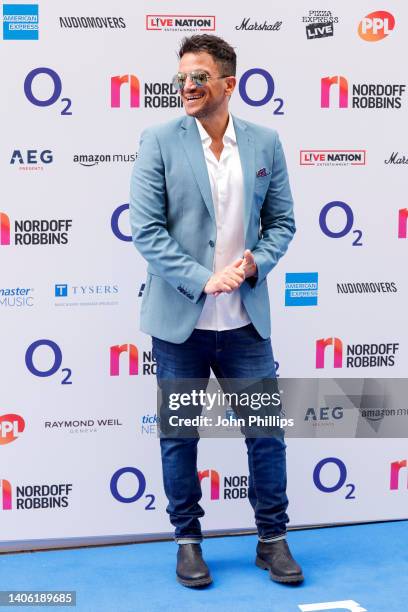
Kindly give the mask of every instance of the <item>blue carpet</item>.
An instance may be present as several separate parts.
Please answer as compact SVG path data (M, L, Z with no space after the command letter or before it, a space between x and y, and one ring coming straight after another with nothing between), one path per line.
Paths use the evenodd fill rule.
M288 539L293 553L303 567L306 579L302 586L287 586L273 583L266 572L254 566L256 536L247 536L207 539L203 545L206 559L211 568L215 583L205 590L192 590L181 586L174 580L176 546L173 542L150 543L58 551L0 555L0 590L77 590L77 608L52 607L51 610L79 610L83 612L108 612L202 611L215 610L241 612L255 611L282 612L299 612L299 605L326 602L353 600L370 612L406 612L408 608L408 521L290 532Z

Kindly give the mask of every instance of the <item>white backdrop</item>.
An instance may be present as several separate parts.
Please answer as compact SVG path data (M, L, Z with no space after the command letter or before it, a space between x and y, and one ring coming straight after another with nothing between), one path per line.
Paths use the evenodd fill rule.
M269 277L274 349L280 377L407 377L408 354L406 256L406 163L395 163L407 154L405 134L408 98L404 46L408 33L408 7L392 1L382 8L389 13L365 21L368 38L373 24L379 30L372 41L358 35L359 22L378 8L365 0L353 3L259 2L252 7L240 0L233 4L152 1L148 2L75 0L68 5L42 0L38 5L38 40L17 39L12 27L0 42L2 82L1 112L0 343L1 378L0 449L0 540L3 551L83 542L136 540L170 533L162 484L159 447L154 425L155 391L150 339L137 329L146 265L131 243L126 205L115 224L115 210L128 203L130 172L143 128L183 114L172 95L152 100L159 108L146 108L145 87L165 91L177 66L176 51L182 36L201 31L193 20L202 19L237 49L239 87L231 100L231 111L239 117L277 129L285 149L294 198L298 231L286 255ZM408 450L405 439L287 439L291 526L384 519L406 518ZM252 512L239 483L247 470L243 440L201 440L199 450L199 469L219 474L220 488L203 478L204 530L227 531L253 528ZM305 305L298 295L293 306L285 305L285 274L318 273L317 304ZM387 365L347 367L347 351L364 344L386 345ZM339 87L332 84L329 108L321 108L322 77L344 76L348 85L347 107L339 108ZM343 347L342 368L334 368L333 347L326 348L324 368L316 368L316 340L338 337ZM140 84L140 103L134 88L132 108L128 82L122 85L119 107L111 107L111 78L135 74ZM367 83L376 106L384 104L383 85L400 96L400 108L362 108ZM133 345L138 349L130 368L126 351L120 355L118 376L110 360L111 346ZM359 165L326 160L335 151L364 151ZM33 234L44 233L46 242L62 240L56 235L67 230L67 244L34 244ZM318 219L325 204L341 201L329 210L323 230ZM245 21L247 27L266 22L270 29L237 29ZM328 424L314 405L319 431ZM309 406L295 406L302 420ZM24 24L36 24L21 8ZM320 24L307 37L306 24ZM115 486L110 479L127 467ZM312 478L322 460L320 479ZM155 22L146 16L163 12ZM383 25L389 33L380 40Z

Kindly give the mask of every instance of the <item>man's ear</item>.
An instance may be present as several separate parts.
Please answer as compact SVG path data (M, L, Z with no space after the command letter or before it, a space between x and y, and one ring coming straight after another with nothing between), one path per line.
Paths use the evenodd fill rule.
M225 82L226 82L226 86L225 93L227 96L231 96L236 86L236 77L234 76L229 76L231 77L226 77Z

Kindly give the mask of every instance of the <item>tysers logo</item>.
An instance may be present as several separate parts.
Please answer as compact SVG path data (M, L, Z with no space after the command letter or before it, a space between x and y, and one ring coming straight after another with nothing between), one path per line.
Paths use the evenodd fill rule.
M41 378L53 376L61 367L63 358L61 349L54 341L46 339L41 339L32 343L28 348L25 355L25 360L26 366L30 373ZM41 351L41 347L48 347L51 351L51 359L53 362L51 366L44 366L40 369L34 362L34 354L39 348ZM68 385L72 384L71 376L73 371L69 368L62 368L60 372L64 375L60 384ZM42 350L41 361L43 361L44 356L44 352Z
M145 494L147 484L146 483L146 478L140 469L133 467L125 467L116 471L113 475L110 482L110 490L113 497L118 501L122 503L133 503L144 497L145 500L149 500L144 510L154 510L157 508L153 505L155 500L155 495L151 494ZM127 480L126 475L131 475ZM136 488L133 486L136 480ZM122 483L121 486L119 484L120 479ZM123 482L123 477L125 477L125 482ZM127 493L129 490L129 496Z
M343 201L332 201L323 206L319 216L319 224L322 231L327 237L336 239L337 238L343 238L351 232L357 236L352 243L352 246L362 246L363 244L361 240L363 233L360 229L353 229L354 223L354 215L351 207ZM341 210L344 212L345 218L344 226L336 230L329 229L327 220L329 213L334 210Z
M24 81L24 92L29 102L36 106L43 107L52 106L60 98L62 91L62 82L60 77L57 72L50 68L44 67L39 67L29 72ZM51 95L46 99L38 98L33 92L33 85L34 79L39 80L36 78L40 75L45 75L51 79L53 90ZM72 104L71 98L61 98L61 102L65 102L66 106L61 111L61 115L72 115L72 111L69 110Z
M25 427L25 422L23 418L19 415L15 414L6 414L0 416L0 445L4 445L12 442L18 438L20 434L24 431Z
M116 208L113 213L111 219L111 228L114 235L120 240L130 242L132 241L132 236L125 234L120 230L119 225L119 221L121 216L123 212L129 210L129 204L125 203Z
M398 238L401 238L406 239L407 237L408 214L408 208L403 208L398 211Z
M345 487L349 492L345 495L345 499L355 499L355 484L349 483L346 484L347 476L347 469L345 464L341 459L334 457L327 457L318 462L313 471L313 481L318 490L324 493L333 493ZM333 475L330 472L334 472L334 480L332 484L326 482L322 482L322 470L329 472L329 477ZM330 468L326 468L326 466L331 466Z
M387 37L394 28L395 24L394 16L390 13L385 11L377 11L369 14L361 20L358 29L358 34L363 40L371 42L379 41Z
M274 79L271 74L263 68L254 68L246 71L241 77L239 83L239 92L241 97L246 104L257 107L262 106L272 101L277 104L273 112L274 115L282 115L285 113L282 109L284 102L282 98L276 97L274 99L275 87ZM266 92L263 97L257 98L250 97L248 94L248 82L249 80L253 81L253 76L261 77L261 78L266 86Z
M392 462L390 468L390 490L399 490L400 486L399 475L401 470L404 469L404 473L406 484L404 482L404 488L406 489L408 488L407 467L407 461L406 459Z

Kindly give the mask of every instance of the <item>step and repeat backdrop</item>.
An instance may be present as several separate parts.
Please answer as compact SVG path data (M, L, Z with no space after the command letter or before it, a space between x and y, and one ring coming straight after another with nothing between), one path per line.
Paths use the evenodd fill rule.
M403 47L408 35L408 8L401 3L269 2L223 4L218 2L74 0L68 4L46 1L2 4L1 71L3 86L1 100L0 303L1 404L0 409L0 538L2 551L80 543L135 540L170 535L157 438L155 366L149 337L139 332L139 314L147 266L132 244L129 226L129 183L142 129L184 114L171 80L177 69L177 50L182 37L206 31L221 36L235 47L238 57L237 87L230 104L233 115L278 130L285 150L294 198L298 230L288 252L268 278L272 313L272 338L278 374L282 378L406 379L408 354L407 302L408 204L407 196L408 150L406 139L408 83ZM346 414L341 395L333 402L298 400L285 408L315 428L312 436L287 439L291 526L405 518L408 498L408 447L403 426L400 437L375 437L386 411L381 406L365 415L372 426L373 436L336 438L330 433ZM253 516L247 499L247 467L243 439L202 439L198 448L206 532L228 532L253 528ZM399 417L407 414L406 398L394 408Z

